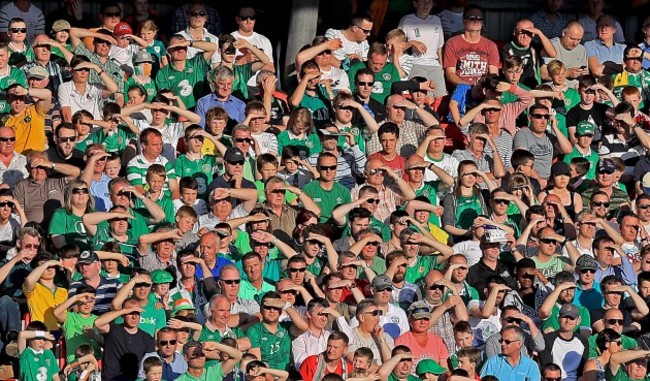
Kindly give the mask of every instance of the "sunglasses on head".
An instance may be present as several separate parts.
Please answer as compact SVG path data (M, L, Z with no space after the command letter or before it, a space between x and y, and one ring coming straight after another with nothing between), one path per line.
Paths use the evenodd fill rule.
M73 194L78 194L76 195L83 194L87 194L89 193L89 189L87 188L73 188L72 191Z
M27 33L27 28L10 28L10 31L13 33Z
M16 138L14 137L0 137L0 142L15 142L16 140Z

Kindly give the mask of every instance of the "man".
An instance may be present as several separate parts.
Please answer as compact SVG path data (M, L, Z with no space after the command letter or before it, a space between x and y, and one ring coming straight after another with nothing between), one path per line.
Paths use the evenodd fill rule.
M346 62L349 68L350 63L364 61L368 55L369 47L367 39L373 28L373 20L367 15L355 15L351 20L349 26L343 30L328 29L324 36L330 40L334 39L338 39L342 42L342 46L338 49L333 51L333 65L339 67Z
M552 42L529 20L523 19L518 21L513 32L514 40L512 41L502 49L502 60L513 55L521 58L523 65L523 70L519 82L530 88L534 88L541 83L541 79L539 53L532 44L535 37L538 37L544 50L549 58L556 58L556 52Z
M129 220L128 234L132 237L138 237L151 231L148 226L151 222L155 224L161 222L165 218L165 214L162 208L153 200L149 197L146 197L133 186L131 186L127 180L120 177L118 177L111 180L108 185L110 200L113 206L121 206L127 209L128 213L135 218ZM86 224L86 229L89 229L88 224Z
M602 14L597 21L598 38L585 43L585 48L587 52L589 72L596 77L600 77L604 75L611 75L619 71L623 62L625 44L620 44L615 41L614 36L616 29L615 21L612 16Z
M585 31L579 21L570 21L564 28L560 36L552 38L550 41L556 53L555 59L564 63L566 72L567 84L570 86L575 86L579 77L588 73L587 67L588 63L587 58L586 49L581 43ZM541 69L542 75L542 79L546 81L550 80L547 69L547 64L553 59L543 50L542 55L544 58L544 64Z
M153 337L155 332L165 326L167 321L166 315L163 306L154 299L150 298L152 290L152 279L148 271L141 269L138 273L122 286L111 303L112 310L119 310L122 303L130 294L132 299L137 300L141 308L141 318L138 325L139 328Z
M370 47L367 54L367 61L363 62L357 62L351 66L348 72L352 92L355 88L353 82L357 71L365 68L369 69L374 75L374 82L371 97L383 104L386 98L391 94L391 87L393 83L400 80L400 75L395 65L388 61L388 52L386 46L380 43L373 43Z
M302 368L301 364L310 357L317 356L327 350L329 342L330 331L324 328L328 321L328 315L324 310L330 306L327 300L321 298L311 299L307 305L306 319L308 326L306 331L292 341L292 352L295 366L298 370ZM340 348L340 356L337 361L345 354L346 344L344 348Z
M226 110L230 119L237 123L242 123L245 118L244 112L245 110L245 103L232 95L232 88L234 80L234 74L232 70L226 67L219 67L213 73L210 79L213 85L214 92L201 98L196 101L196 112L201 118L200 126L205 126L205 115L208 110L214 107L220 107Z
M260 307L256 301L251 299L244 299L239 297L240 284L241 282L240 271L233 265L226 265L221 268L218 283L221 290L221 295L225 296L231 304L231 314L240 316L240 323L246 318L257 318L261 320Z
M539 104L535 104L529 108L529 128L523 129L517 132L514 137L513 144L515 150L522 149L530 152L535 155L535 159L533 168L542 179L549 179L552 160L556 152L567 154L572 153L573 147L569 141L559 129L556 117L549 114L549 110L546 106ZM549 120L553 134L548 131L548 124Z
M605 3L603 0L587 0L585 6L588 14L578 20L585 30L583 41L586 42L596 39L598 35L597 27L596 23L598 18L602 15ZM614 37L615 41L621 43L625 43L625 37L620 23L617 21L615 22L616 30Z
M369 68L362 68L357 71L354 76L353 89L353 93L355 100L359 103L374 117L375 121L379 122L385 119L385 114L386 110L384 104L376 100L372 96L372 92L375 80L374 79L374 73ZM358 126L362 119L361 114L355 111L353 118L353 124Z
M479 6L471 5L464 8L463 15L464 32L460 35L454 36L447 41L444 53L443 62L446 80L454 87L460 84L475 85L481 76L488 73L497 74L499 66L499 53L495 43L481 35L484 25L483 9Z
M598 267L595 276L595 281L600 283L606 276L614 275L626 285L637 285L637 276L632 264L622 251L614 242L611 238L605 236L594 239L593 248L595 258L598 263ZM613 263L613 255L616 251L620 257L620 263L616 264Z
M62 123L55 129L54 138L55 145L48 148L45 152L49 161L59 166L64 165L71 166L80 171L85 168L86 164L83 158L83 153L75 148L76 132L72 125L66 122Z
M615 175L616 168L614 161L606 157L599 160L596 170L596 175L595 184L586 190L582 195L583 199L583 203L586 203L595 192L603 192L608 196L609 200L610 208L617 209L621 204L630 202L628 194L619 188L614 186L617 183Z
M332 217L332 211L338 205L346 204L351 202L350 190L344 186L334 181L336 176L337 164L337 158L333 153L324 152L319 155L317 164L320 175L318 179L313 180L303 188L304 193L311 198L320 210L320 219L321 223L327 223Z
M404 346L408 347L413 355L413 367L416 367L419 362L427 358L432 359L441 364L447 364L446 360L449 356L449 352L445 343L440 336L430 332L432 313L426 302L422 301L417 301L410 305L407 312L410 330L397 337L395 341L396 346Z
M262 297L260 302L262 317L262 321L254 325L247 331L247 335L250 339L252 345L248 352L255 355L274 369L286 370L290 362L291 339L287 330L279 325L279 318L286 305L282 300L280 294L274 291L269 291Z
M540 354L540 359L543 366L552 363L559 364L562 372L563 380L575 381L582 376L585 363L589 358L589 347L586 339L582 335L576 334L575 329L580 323L580 310L574 305L569 303L562 306L559 313L560 321L560 325L559 330L544 334L545 348Z
M216 342L202 343L192 341L186 343L183 348L183 353L188 365L188 369L186 373L175 379L177 381L212 380L224 379L225 375L231 372L235 366L242 358L242 352L237 349L227 345ZM210 353L210 358L215 359L221 359L214 364L206 366L206 352Z
M648 357L650 357L650 351L646 350L627 350L613 353L608 364L608 368L607 371L612 375L612 379L617 381L622 380L639 381L648 379L647 373L648 369Z
M21 69L29 79L30 70L35 67L41 67L45 69L47 74L47 89L55 95L58 88L65 80L69 79L69 75L64 68L56 61L52 61L52 47L57 48L66 58L68 62L72 59L73 55L62 45L56 41L51 39L45 34L36 36L33 47L35 56L35 61L26 63Z
M198 99L207 93L206 73L208 72L211 58L217 48L215 43L203 41L189 41L179 35L174 35L171 39L167 49L170 59L169 64L159 70L156 76L156 87L159 89L168 89L181 99L184 105L189 109L194 108ZM191 59L187 58L187 47L195 47L203 51L203 54L199 54Z
M251 189L243 188L223 189L225 188L216 188L210 194L209 201L210 213L199 216L198 223L199 231L202 235L206 231L214 228L218 224L234 218L239 218L247 216L250 211L254 208L257 198L257 192ZM233 202L240 203L235 207L233 207Z
M557 274L555 278L555 289L547 296L539 310L539 317L542 321L541 328L543 332L560 329L561 322L560 315L560 311L565 305L572 304L575 294L575 279L573 273L564 271ZM580 319L579 324L574 327L576 330L580 329L591 332L591 321L589 311L584 307L577 307L578 313Z
M45 116L49 111L52 104L52 93L46 89L26 89L18 84L9 86L6 90L7 92L7 101L10 107L9 113L9 117L5 122L5 126L12 127L16 132L16 151L22 153L28 150L43 151L47 146L47 142L45 134ZM28 106L25 101L27 95L32 96L36 103Z
M617 73L613 75L614 81L614 86L613 93L621 100L623 89L627 86L634 86L639 90L641 97L641 102L638 107L645 110L644 105L650 98L650 75L644 69L642 64L643 56L643 51L638 46L626 46L623 53L623 69L622 73Z
M174 380L187 371L187 362L181 355L176 353L176 344L177 342L176 331L169 327L164 327L156 332L156 342L157 350L154 352L145 354L140 365L138 378L144 379L145 375L143 367L144 362L147 358L154 357L162 360L163 368L162 377L166 380Z
M127 165L127 178L132 185L141 192L144 192L144 187L147 182L146 179L147 170L153 164L159 164L165 167L166 175L166 180L162 190L174 200L180 197L177 178L172 165L162 154L163 148L163 138L162 134L158 129L152 128L146 128L140 134L139 139L141 147L141 153L129 161Z
M554 38L559 37L562 33L562 28L564 28L568 21L567 17L558 11L564 6L564 0L543 0L543 8L533 14L528 18L549 38Z
M205 26L208 31L213 34L218 35L222 32L221 20L219 12L212 6L205 4L205 0L193 0L188 3L178 7L174 12L170 31L173 33L180 31L187 27L188 24L189 10L193 4L197 3L205 6L207 20Z
M121 309L104 313L95 320L94 325L105 337L102 375L102 379L114 381L129 380L136 380L139 366L145 354L155 351L155 345L153 337L141 330L138 326L142 309L138 301L131 298L125 300L122 304ZM119 324L114 321L119 317L123 317L123 323Z
M252 300L259 302L261 297L270 291L274 291L275 287L263 279L263 264L261 256L258 253L252 252L243 256L241 260L243 269L247 277L241 284L238 296L242 299Z
M602 306L594 310L590 310L593 332L601 332L605 326L605 315L610 309L615 309L621 312L624 317L622 325L627 329L640 328L638 323L633 322L633 317L638 318L642 318L648 315L649 307L634 289L628 285L623 285L620 279L613 276L608 276L600 281L603 292L604 302ZM629 294L628 300L623 300L623 293Z
M502 327L511 326L516 326L522 328L522 323L525 323L530 332L523 331L525 336L521 351L522 356L532 358L533 354L544 350L544 338L541 332L538 328L533 319L520 312L516 306L508 305L503 308L500 318ZM499 342L502 338L500 333L495 333L486 340L485 350L485 354L487 358L494 356L501 353L502 348Z
M225 170L223 174L215 178L208 186L208 193L212 193L217 188L223 188L227 189L242 188L251 189L257 191L255 185L251 180L247 179L244 172L247 165L246 155L238 146L228 148L224 154L224 166ZM239 201L231 198L230 202L232 203L233 208L239 205ZM256 166L248 164L252 170Z
M623 332L625 325L624 323L625 319L622 310L615 308L611 308L606 310L602 320L604 328L613 330L621 336L621 346L623 350L628 350L636 348L640 344L633 338L624 334ZM589 350L589 358L597 357L601 354L596 341L598 334L593 334L588 338Z
M386 361L391 357L391 351L394 346L393 338L385 332L379 322L382 315L382 311L373 299L365 299L358 303L355 315L359 323L358 327L350 329L347 327L339 327L347 334L350 339L350 343L346 356L349 362L354 358L354 352L361 347L368 347L373 353L374 363L381 364ZM390 280L386 278L386 282L390 284Z
M16 134L12 128L6 127L0 127L0 179L2 183L7 184L12 188L20 181L28 177L29 175L27 168L27 158L19 153L15 151Z
M595 282L594 276L598 268L598 264L590 251L591 254L582 254L576 261L575 269L578 275L577 279L574 303L577 306L583 306L590 310L594 310L601 307L603 302L603 296L599 282Z
M412 349L403 345L397 345L391 352L391 358L382 364L378 371L378 374L381 380L410 381L415 381L419 379L411 374L414 370L414 361L412 353L411 354Z
M353 369L351 362L344 358L348 348L349 340L347 335L339 331L329 333L326 343L326 349L317 354L308 356L300 365L299 370L303 380L315 380L320 381L326 375L332 373L344 377L348 375Z
M327 152L332 154L337 157L337 168L335 181L350 189L356 184L356 178L363 177L363 169L366 163L366 157L363 151L355 141L354 136L350 133L343 133L347 147L344 150L338 143L341 134L336 126L328 126L317 131L321 140L322 152ZM308 158L309 162L312 166L317 166L317 164L320 153L315 153Z
M538 366L534 361L527 357L521 356L521 348L524 343L524 332L518 326L507 326L501 330L501 338L500 342L502 349L501 354L489 358L484 364L481 370L480 376L484 377L489 375L497 377L501 381L515 381L525 379L531 381L540 381L540 371Z
M501 156L502 152L498 150L496 145L490 134L486 125L482 123L473 123L469 126L467 137L468 143L465 150L457 150L451 155L459 162L466 160L470 160L475 163L479 171L485 172L489 178L494 180L502 177L506 175L504 163ZM478 184L484 189L487 189L487 184L483 181ZM487 147L490 151L490 154L487 153Z
M435 165L443 170L453 178L457 178L458 162L452 155L445 152L447 138L444 129L438 126L431 126L428 129L417 150L416 154L421 157L426 161ZM429 167L425 171L424 181L427 182L441 180Z
M88 285L93 287L96 291L96 302L92 312L98 315L108 311L115 296L120 283L118 279L108 279L100 274L101 264L98 255L92 251L84 251L79 257L76 265L82 280L71 283L69 287L69 295L74 296L78 288L82 285Z
M205 342L209 341L220 342L227 337L237 341L237 347L242 350L250 349L250 340L244 334L241 328L244 322L242 318L235 316L237 314L231 314L232 305L228 298L223 295L218 294L211 297L208 310L209 314L206 320L198 340L200 342ZM240 327L229 327L232 320L238 320Z
M507 266L499 259L500 249L500 242L488 242L485 233L480 240L480 247L482 254L480 261L469 268L469 272L467 278L468 283L477 290L481 299L485 300L487 296L485 291L487 287L487 279L493 276L500 276L504 278L506 285L512 289L515 288L515 282Z

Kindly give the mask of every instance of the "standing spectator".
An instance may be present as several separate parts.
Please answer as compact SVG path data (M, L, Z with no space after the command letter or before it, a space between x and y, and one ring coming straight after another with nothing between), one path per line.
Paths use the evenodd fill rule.
M564 304L560 310L559 315L560 323L559 330L544 334L545 348L540 354L540 358L542 366L552 363L559 364L562 374L562 380L571 381L575 381L582 376L583 369L589 357L589 346L585 337L576 333L575 329L580 322L580 310L574 304Z
M583 38L583 42L592 41L598 37L598 32L596 22L599 17L603 15L603 11L605 0L588 0L584 3L587 10L587 15L584 17L578 20L582 25L585 32ZM614 39L618 43L625 43L625 37L622 28L617 20L615 24L616 29Z
M562 30L568 22L568 18L563 14L558 11L564 6L564 0L543 0L543 9L540 10L532 14L529 19L542 31L544 35L550 38L560 37L562 34Z
M0 8L0 36L4 41L9 41L8 30L10 20L16 18L20 18L24 20L27 26L27 43L31 44L37 34L45 33L45 18L42 11L33 4L31 0L13 0L6 4Z
M139 24L147 20L153 21L156 25L161 26L165 25L159 14L157 10L149 7L149 0L133 0L132 4L133 13L123 18L122 22L128 23L133 31L137 31ZM165 32L161 37L166 40L167 29Z
M332 64L333 52L342 46L342 42L340 38L328 39L318 35L312 42L310 47L298 53L296 57L296 71L300 71L302 64L312 59L318 64L322 75L321 80L331 80L330 86L333 92L337 95L339 91L343 90L349 92L350 90L350 82L346 72Z
M338 39L342 42L342 46L333 51L332 64L338 67L345 69L350 67L352 63L365 60L368 54L369 46L367 39L373 28L373 20L367 15L355 15L352 18L348 27L343 30L328 29L324 36L330 40Z
M85 0L63 0L64 6L55 9L49 13L46 18L46 25L45 32L48 33L53 30L53 27L57 20L65 21L71 26L83 28L91 28L93 25L93 18L90 13L84 11L84 4Z
M188 3L177 8L173 15L170 33L175 33L182 30L188 25L188 14L190 7L194 4L198 4L205 5L205 0L190 0ZM221 19L217 10L213 6L206 5L207 20L205 27L211 34L218 35L222 32L221 27Z
M502 48L502 60L504 60L509 56L513 55L522 59L523 67L519 82L530 88L534 88L541 84L541 76L540 69L541 61L539 57L539 50L533 45L535 36L539 39L546 54L550 58L555 58L557 54L553 45L547 37L538 29L534 25L530 20L522 19L517 24L513 32L514 40Z
M219 43L219 38L215 35L211 34L205 27L207 20L208 14L206 9L207 5L201 2L193 2L188 10L188 22L186 28L177 32L176 35L180 35L189 41L201 41L210 42L215 44ZM203 52L195 47L189 47L187 53L187 58L190 59L199 54ZM211 59L211 64L216 66L217 62L218 54L214 54Z
M454 87L460 84L464 84L475 85L481 76L488 73L497 74L499 65L499 55L497 47L495 43L481 35L484 25L484 19L483 10L480 6L474 5L470 5L465 8L463 14L463 21L465 29L462 35L458 35L451 38L447 41L443 58L443 62L446 80Z
M463 17L464 9L467 4L467 0L451 0L448 4L449 8L442 11L439 15L443 30L445 41L462 31L464 27L463 24Z

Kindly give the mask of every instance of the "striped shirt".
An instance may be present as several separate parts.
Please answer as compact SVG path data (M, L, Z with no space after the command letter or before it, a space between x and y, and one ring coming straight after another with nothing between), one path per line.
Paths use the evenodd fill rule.
M108 279L100 275L100 281L98 286L96 289L96 301L92 313L96 315L99 315L109 311L111 307L111 303L115 297L117 292L121 285L118 279ZM75 282L69 285L68 293L69 297L76 295L78 289L81 285L88 284L83 280Z
M412 121L406 120L399 125L399 137L397 143L396 149L399 155L407 159L417 151L420 141L426 133L426 128L423 124ZM373 154L382 150L377 133L374 133L366 146L366 152L368 156ZM384 120L378 124L382 125L389 120Z
M500 128L500 135L497 137L492 137L493 140L497 148L497 151L504 164L504 168L507 169L511 167L511 158L513 151L513 142L514 138L511 132L504 128ZM484 149L484 153L489 156L493 157L492 153L492 149L486 144ZM469 125L465 127L459 127L464 136L468 136Z
M348 147L344 152L340 147L337 147L339 153L337 159L337 173L334 181L350 189L356 185L355 177L363 177L363 170L367 161L366 157L357 144L352 147ZM318 158L320 154L313 154L308 159L309 163L313 166L317 165Z
M133 186L142 186L146 184L146 176L148 168L153 164L160 164L164 166L166 170L166 180L162 190L169 193L169 180L175 180L177 177L172 165L167 159L162 156L158 156L153 162L150 162L141 154L132 159L127 166L127 179Z

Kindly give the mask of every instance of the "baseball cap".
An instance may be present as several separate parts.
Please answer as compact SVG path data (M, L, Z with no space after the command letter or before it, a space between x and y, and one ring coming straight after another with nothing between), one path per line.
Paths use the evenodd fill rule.
M168 272L164 270L156 270L151 273L152 284L160 284L169 283L173 282L173 279L172 275Z
M598 266L596 260L591 256L587 254L582 254L576 261L576 270L580 271L581 270L588 269L597 270Z
M189 358L189 359L193 359L203 357L205 357L205 353L203 350L202 343L197 341L190 341L185 344L185 345L183 349L183 354Z
M394 287L393 286L391 279L386 275L382 274L381 275L377 275L373 280L371 284L372 287L379 291L385 290L385 289Z
M443 375L447 370L440 365L433 359L424 359L419 362L416 368L416 373L419 377L424 374L429 373L436 375Z
M245 159L243 152L238 148L236 147L229 147L225 153L224 156L224 161L229 162L233 162L244 161Z
M593 135L594 135L596 127L594 124L588 121L580 121L577 126L576 129L576 136Z
M80 255L77 264L90 264L95 262L99 262L100 260L96 252L94 251L83 251Z
M647 194L650 194L650 172L647 172L642 178L642 184L643 192Z
M612 174L615 172L616 168L614 161L608 158L604 158L598 161L596 172L600 174Z
M55 32L59 32L63 30L69 30L71 29L71 25L68 21L61 19L59 19L54 22L52 26L52 30Z
M155 61L153 57L150 53L145 50L141 50L135 55L134 59L134 63L138 64L139 63L154 63Z
M41 80L49 77L49 75L47 71L44 67L37 65L28 70L27 74L27 78L35 78L39 80Z
M564 304L561 308L559 312L559 317L561 318L567 316L574 318L578 318L580 316L578 307L573 304L569 303L570 304Z
M408 317L412 317L416 319L426 318L430 318L431 314L431 310L425 301L420 300L415 302L410 305L407 311Z
M179 312L183 310L196 310L196 309L189 300L185 298L182 298L175 301L173 307L171 315L172 317L176 315Z
M131 27L128 23L124 22L119 22L114 28L114 34L116 35L120 35L133 34L133 31Z
M567 164L563 161L558 161L554 163L553 162L551 169L551 177L559 176L563 175L568 176L570 176L570 172L569 165Z

